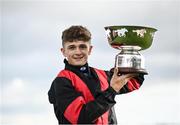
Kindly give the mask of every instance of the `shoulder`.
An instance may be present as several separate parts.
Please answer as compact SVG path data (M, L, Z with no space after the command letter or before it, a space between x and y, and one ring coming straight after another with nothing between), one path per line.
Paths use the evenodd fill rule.
M66 69L62 70L58 73L57 78L62 77L66 77L70 75L71 75L72 72L68 70L64 70Z
M96 71L103 72L108 72L108 71L101 69L93 67L89 67L92 69Z
M96 71L96 73L102 74L104 76L108 78L110 78L111 77L113 73L109 70L105 70L92 67L91 68Z
M57 75L55 79L54 79L52 83L55 88L59 87L57 88L64 86L71 86L72 82L71 83L72 79L71 81L72 77L70 76L72 76L72 72L68 70L61 70Z

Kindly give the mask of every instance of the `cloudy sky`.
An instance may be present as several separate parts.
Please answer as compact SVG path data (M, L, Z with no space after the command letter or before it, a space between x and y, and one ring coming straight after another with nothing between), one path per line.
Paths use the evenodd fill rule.
M103 69L110 69L114 64L114 58L118 51L111 48L108 44L104 28L105 26L114 25L136 25L153 27L158 30L155 34L152 46L148 49L140 53L144 55L146 62L146 68L149 74L140 90L124 95L120 95L116 97L117 103L115 107L119 125L172 125L180 124L180 48L180 1L176 0L83 0L62 0L46 1L42 0L36 1L28 0L24 1L10 0L2 0L0 4L1 18L1 31L0 38L1 36L0 52L1 60L0 73L1 77L0 119L2 125L49 125L58 124L53 111L53 107L48 102L47 93L52 81L60 70L64 67L63 58L59 50L61 46L61 32L66 28L72 25L81 25L85 26L91 31L93 36L92 43L94 47L89 60L89 65Z

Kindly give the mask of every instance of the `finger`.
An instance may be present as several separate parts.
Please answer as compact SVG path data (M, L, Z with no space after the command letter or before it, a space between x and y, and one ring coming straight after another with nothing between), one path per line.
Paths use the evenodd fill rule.
M112 75L117 76L118 76L118 68L116 66L114 69L114 74Z
M114 69L114 73L117 73L118 72L118 68L116 66Z

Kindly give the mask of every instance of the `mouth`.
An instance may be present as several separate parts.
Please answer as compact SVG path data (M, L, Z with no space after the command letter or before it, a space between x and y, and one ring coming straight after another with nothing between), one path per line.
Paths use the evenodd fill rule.
M75 60L80 60L84 58L84 56L80 57L74 57Z

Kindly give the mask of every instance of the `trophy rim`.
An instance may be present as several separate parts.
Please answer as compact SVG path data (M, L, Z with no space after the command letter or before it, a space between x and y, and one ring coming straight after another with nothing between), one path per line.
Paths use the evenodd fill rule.
M158 29L148 26L134 25L111 25L103 27L106 29L111 28L112 29L116 29L120 27L125 28L126 27L128 27L131 28L129 27L133 28L131 27L138 28L142 28L154 30L155 33L157 30Z

